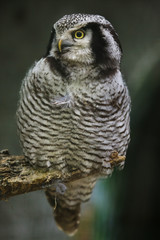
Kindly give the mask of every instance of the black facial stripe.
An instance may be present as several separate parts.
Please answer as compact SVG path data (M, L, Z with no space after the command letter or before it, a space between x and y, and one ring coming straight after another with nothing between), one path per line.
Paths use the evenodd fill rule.
M122 48L118 35L114 29L111 25L107 25L103 27L106 28L107 29L107 31L108 29L111 34L114 40L117 44L120 50L121 50L121 54L123 52Z
M103 37L102 33L98 24L94 23L90 23L88 24L87 24L86 28L87 28L91 29L93 34L92 39L91 46L92 50L95 55L96 61L97 64L101 64L105 62L106 62L107 58L106 60L107 55L106 57L106 52L105 48L107 47L105 39Z
M55 36L55 30L53 27L52 29L49 41L47 48L46 54L43 56L46 57L48 56L51 49L53 40Z
M117 68L119 63L118 62L114 57L111 57L109 52L107 52L108 43L106 38L105 38L101 29L101 25L100 25L96 23L90 23L86 25L86 28L91 29L93 33L91 45L92 51L95 57L95 63L101 65L103 65L103 71L106 71ZM108 29L108 30L112 35L114 39L117 43L120 48L120 43L118 37L115 32L113 28L109 25L103 26L103 27Z

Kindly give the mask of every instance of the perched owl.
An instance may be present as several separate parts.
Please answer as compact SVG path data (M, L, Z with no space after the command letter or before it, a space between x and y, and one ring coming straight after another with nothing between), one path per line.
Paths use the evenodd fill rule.
M23 81L20 93L20 99L17 112L17 120L20 139L24 154L27 160L37 169L43 168L48 170L53 169L66 173L76 170L79 170L84 178L65 185L66 191L60 191L61 186L47 188L46 194L50 203L53 207L54 216L58 226L69 235L73 235L77 230L79 223L81 203L89 200L93 189L97 179L102 176L108 176L113 172L112 157L115 154L123 159L117 166L123 168L126 153L130 137L129 119L130 109L130 99L126 85L123 80L120 70L120 63L122 51L118 36L110 22L103 17L98 15L80 14L73 14L71 15L66 15L54 24L46 55L34 64L29 71ZM91 176L86 176L92 171L96 173Z

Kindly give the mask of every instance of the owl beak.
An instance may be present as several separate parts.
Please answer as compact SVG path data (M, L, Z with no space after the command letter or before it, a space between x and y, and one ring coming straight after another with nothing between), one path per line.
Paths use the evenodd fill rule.
M58 42L58 47L60 53L62 50L62 41L61 38Z
M69 40L64 40L60 39L58 42L58 47L60 54L62 51L62 50L66 49L72 46L73 46L73 42L72 44Z

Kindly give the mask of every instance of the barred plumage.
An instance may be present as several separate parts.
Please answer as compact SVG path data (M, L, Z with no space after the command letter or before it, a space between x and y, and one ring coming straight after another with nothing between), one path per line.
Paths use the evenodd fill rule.
M121 156L125 156L130 138L129 127L130 99L126 85L123 81L120 69L121 48L118 37L110 23L101 16L87 15L67 15L56 23L52 35L46 56L35 63L26 76L21 87L19 104L17 112L17 119L21 142L24 154L34 167L53 168L65 172L78 169L83 173L90 173L94 168L97 172L97 175L77 181L72 184L67 184L67 189L64 194L57 193L54 188L47 189L46 193L50 203L54 207L56 197L57 205L54 211L55 218L58 224L63 230L69 234L73 234L78 227L79 222L80 204L90 198L91 193L96 181L99 176L109 176L113 171L110 161L111 154L116 151ZM85 39L74 39L73 34L76 29L80 31L84 31ZM119 167L123 167L125 161L122 161Z

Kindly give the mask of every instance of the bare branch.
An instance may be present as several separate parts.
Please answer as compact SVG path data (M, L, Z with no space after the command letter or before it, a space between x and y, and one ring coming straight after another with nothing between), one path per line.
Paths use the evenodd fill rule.
M0 201L16 195L25 193L42 189L46 188L54 184L55 180L60 180L63 182L69 182L77 180L92 175L97 174L97 170L93 170L90 174L84 175L78 170L73 171L69 173L63 174L59 171L56 171L53 169L46 171L42 168L34 169L25 158L24 156L10 156L8 150L4 150L0 152ZM111 156L111 162L110 160L111 165L117 165L119 162L124 161L124 157L122 155L121 157L115 154L115 155Z

